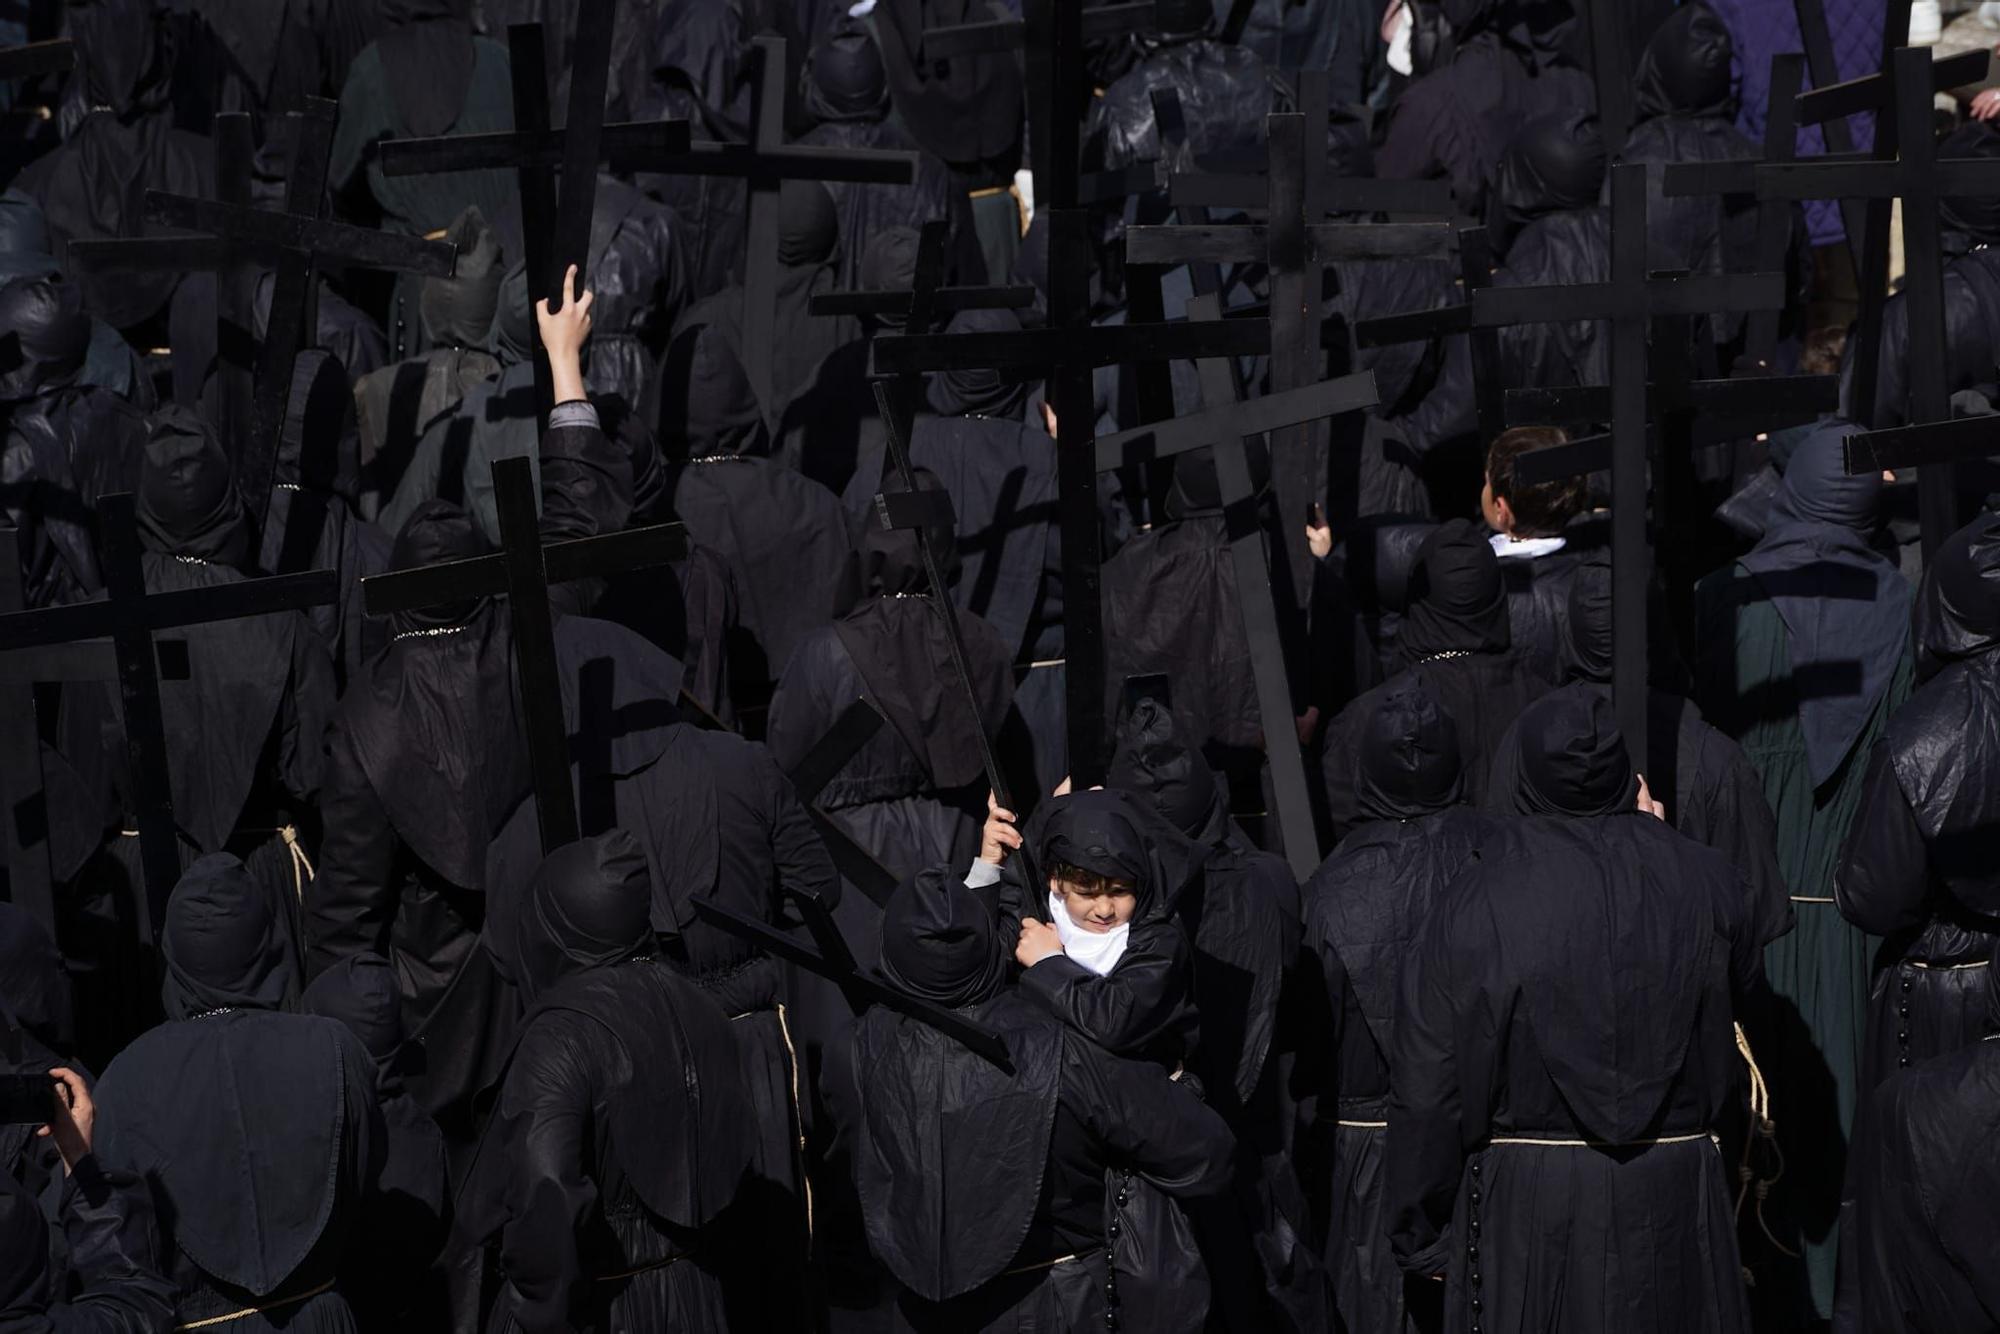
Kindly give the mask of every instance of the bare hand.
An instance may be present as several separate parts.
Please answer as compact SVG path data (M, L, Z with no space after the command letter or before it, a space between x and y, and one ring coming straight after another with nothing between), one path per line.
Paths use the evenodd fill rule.
M1066 776L1052 791L1052 796L1060 797L1071 794L1072 789L1072 780L1070 776Z
M73 1171L77 1163L92 1152L92 1137L94 1125L94 1106L84 1081L78 1074L66 1068L56 1068L49 1073L57 1086L57 1107L54 1119L36 1132L38 1137L52 1138L68 1172Z
M1054 926L1034 919L1023 919L1015 953L1016 960L1024 967L1030 968L1048 958L1064 953L1058 931Z
M1642 773L1637 775L1639 785L1636 806L1639 811L1650 814L1655 818L1665 822L1666 816L1666 809L1663 803L1653 799Z
M1972 100L1969 113L1977 120L1988 121L2000 116L2000 88L1989 88L1978 93Z
M1055 410L1050 402L1044 399L1041 405L1042 416L1046 432L1053 439L1059 440L1058 421Z
M1309 746L1315 733L1318 729L1321 717L1321 712L1318 705L1308 707L1304 714L1295 717L1295 728L1300 746Z
M575 289L577 267L571 264L565 274L563 307L553 314L546 299L536 304L536 317L541 340L549 359L554 402L559 403L585 398L580 366L581 350L592 331L590 311L595 295L587 290L578 295Z
M1000 807L995 794L989 792L987 817L982 833L980 859L996 866L1003 866L1009 853L1022 845L1022 836L1017 827L1017 817L1014 812Z
M1325 519L1323 509L1318 503L1313 503L1305 531L1310 551L1315 558L1324 559L1330 555L1333 543L1331 528Z

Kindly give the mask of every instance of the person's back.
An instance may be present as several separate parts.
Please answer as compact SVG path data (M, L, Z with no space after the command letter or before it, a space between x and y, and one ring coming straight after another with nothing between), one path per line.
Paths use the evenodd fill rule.
M1620 162L1643 164L1646 170L1648 259L1650 269L1707 273L1755 271L1759 209L1748 196L1668 196L1663 189L1665 165L1672 162L1723 161L1758 157L1760 150L1733 126L1732 45L1727 28L1705 5L1691 4L1676 8L1648 42L1635 76L1635 121L1620 155ZM1720 314L1711 323L1718 342L1727 342L1744 317Z
M1494 171L1487 215L1488 236L1501 263L1493 277L1494 287L1537 287L1606 282L1610 276L1610 216L1596 201L1604 184L1607 155L1594 115L1572 108L1533 119L1514 136ZM1547 387L1605 384L1609 378L1609 328L1603 321L1523 324L1502 329L1498 341L1501 378L1508 384Z
M447 1317L443 1289L431 1267L446 1240L449 1190L445 1142L437 1125L408 1093L405 1072L422 1064L422 1056L404 1041L400 994L390 963L377 954L351 955L318 976L300 997L304 1012L341 1022L361 1041L373 1063L373 1082L382 1116L385 1145L379 1170L371 1182L355 1260L348 1266L348 1295L365 1328L415 1328L427 1322L440 1326Z
M1852 1287L1843 1286L1838 1321L1854 1320L1871 1334L1987 1334L2000 1328L2000 1177L1991 1148L2000 1127L2000 1044L1975 1042L1891 1075L1869 1098L1866 1117L1869 1133L1849 1171L1853 1194ZM1979 988L1992 1003L1994 969L1987 968Z
M499 169L390 177L383 170L375 147L384 139L512 131L513 126L508 49L500 42L476 35L461 0L394 0L382 7L388 28L354 58L340 95L340 111L329 163L329 183L336 194L369 201L386 230L421 236L446 227L467 204L476 205L492 219L515 197L512 175Z
M1325 1260L1343 1327L1359 1334L1397 1334L1404 1326L1401 1280L1388 1249L1382 1170L1398 985L1404 955L1425 926L1433 905L1472 857L1483 827L1478 817L1460 803L1463 787L1455 725L1420 681L1409 679L1384 696L1361 739L1361 822L1303 886L1305 944L1320 967L1312 1014L1321 1021L1314 1048L1301 1055L1315 1101L1310 1131L1300 1153L1325 1204Z
M1946 262L1943 270L1945 375L1948 393L1977 388L1992 398L1996 361L2000 361L2000 252L1992 248L2000 239L2000 208L1992 198L1946 196L1939 200L1941 237ZM1924 344L1911 339L1909 293L1897 293L1888 300L1883 310L1874 416L1864 427L1881 430L1911 424L1918 411L1911 398L1912 356L1927 355ZM2000 156L2000 131L1986 121L1972 121L1940 142L1937 148L1939 158L1988 159ZM1851 398L1857 340L1849 344L1842 365L1843 411L1857 411Z
M1459 215L1475 219L1488 216L1487 191L1492 170L1520 123L1541 114L1590 105L1593 100L1587 75L1564 61L1562 48L1574 19L1554 6L1508 0L1452 0L1440 7L1445 31L1425 41L1417 77L1395 102L1377 165L1381 176L1401 179L1442 177L1450 181Z
M1606 702L1573 686L1534 703L1522 718L1523 821L1483 843L1478 860L1433 906L1427 927L1406 959L1393 1050L1386 1175L1394 1254L1414 1280L1443 1276L1447 1318L1503 1334L1529 1330L1747 1331L1729 1190L1712 1133L1729 1110L1735 1072L1732 1006L1761 980L1758 944L1743 918L1740 876L1728 863L1637 808L1638 783Z
M831 1092L842 1102L872 1250L903 1288L896 1302L896 1328L922 1332L1093 1327L1105 1322L1116 1269L1148 1258L1131 1252L1128 1190L1109 1191L1107 1174L1136 1175L1172 1195L1205 1196L1227 1183L1232 1144L1222 1120L1154 1067L1111 1057L1018 994L1002 989L1005 968L991 907L941 867L901 886L884 914L881 944L884 974L894 986L955 1011L999 1034L1014 1068L1003 1069L923 1024L878 1006L857 1021L846 1079Z
M1935 555L1920 592L1914 618L1921 668L1931 675L1890 720L1867 762L1858 815L1842 848L1832 891L1847 919L1865 930L1888 936L1889 968L1876 980L1864 1074L1872 1086L1896 1069L1975 1041L1990 1029L1980 972L2000 932L2000 882L1989 847L2000 804L1985 777L2000 767L2000 551L2000 518L1988 513L1953 536Z
M1156 34L1140 40L1138 63L1111 83L1091 107L1086 151L1100 154L1106 170L1167 158L1154 115L1153 94L1170 89L1177 94L1184 117L1186 137L1183 155L1236 162L1260 156L1266 135L1266 117L1289 103L1283 85L1250 48L1218 41L1209 34L1214 22L1209 4L1179 0L1162 8L1166 23ZM1194 165L1189 159L1175 164L1183 170Z
M1552 683L1531 669L1512 650L1508 606L1497 558L1481 527L1468 519L1454 519L1431 531L1421 546L1407 585L1410 602L1397 629L1397 648L1404 670L1348 703L1327 727L1323 773L1328 806L1336 833L1344 833L1358 818L1358 737L1385 694L1406 678L1421 679L1455 722L1468 804L1483 802L1493 754L1502 735L1532 700L1547 692Z
M97 1149L107 1166L146 1178L170 1243L168 1269L178 1289L176 1314L183 1325L221 1316L243 1331L286 1329L302 1334L356 1329L337 1271L362 1217L363 1200L383 1143L368 1054L357 1038L337 1021L280 1011L298 996L299 981L275 902L234 857L219 853L196 861L173 892L161 938L166 971L163 995L170 1021L135 1040L107 1069L97 1089Z

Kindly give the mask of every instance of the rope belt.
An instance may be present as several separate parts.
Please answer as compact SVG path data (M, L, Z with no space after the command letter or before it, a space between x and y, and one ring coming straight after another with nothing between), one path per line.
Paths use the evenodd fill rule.
M1048 1270L1057 1267L1078 1262L1096 1253L1098 1248L1094 1247L1086 1250L1068 1254L1049 1260L1022 1266L1004 1271L999 1277L1009 1277Z
M1784 1155L1775 1138L1775 1121L1771 1114L1772 1102L1769 1086L1756 1061L1743 1026L1739 1022L1733 1026L1737 1048L1746 1065L1749 1077L1749 1105L1752 1133L1745 1141L1738 1168L1739 1188L1734 1211L1740 1229L1743 1207L1754 1189L1755 1198L1754 1213L1759 1228L1771 1246L1789 1258L1799 1259L1799 1253L1780 1242L1771 1231L1763 1211L1772 1187L1783 1177L1786 1166ZM1752 1160L1754 1148L1760 1139L1767 1144L1774 1166L1769 1177L1759 1177Z
M593 1277L593 1282L604 1283L620 1281L671 1267L689 1256L693 1252L678 1252L623 1272Z
M1980 960L1964 963L1936 964L1919 960L1905 960L1902 962L1911 967L1928 971L1959 971L1989 967L1990 960Z
M786 1006L780 1002L774 1007L786 1053L793 1121L799 1130L795 1138L797 1167L803 1188L809 1247L814 1233L814 1211L813 1188L806 1166L806 1140L803 1129L803 1114L799 1094L799 1076L798 1059L788 1023ZM751 1010L730 1017L731 1023L771 1011Z
M1832 897L1792 895L1789 899L1795 903L1828 904L1828 905L1836 903L1836 899Z
M291 858L297 898L302 904L304 884L316 879L316 872L300 841L298 828L290 823L276 830L288 849Z
M174 1326L177 1331L192 1331L216 1326L252 1316L281 1310L298 1305L329 1291L334 1287L334 1280L330 1280L308 1291L292 1297L258 1306L253 1306L225 1314L202 1319Z
M1335 1121L1337 1127L1356 1129L1387 1129L1388 1121L1343 1120Z
M1495 1137L1486 1141L1490 1146L1581 1147L1608 1149L1635 1148L1680 1144L1704 1140L1717 1141L1717 1136L1705 1131L1681 1135L1668 1136L1617 1143L1585 1139L1526 1137Z

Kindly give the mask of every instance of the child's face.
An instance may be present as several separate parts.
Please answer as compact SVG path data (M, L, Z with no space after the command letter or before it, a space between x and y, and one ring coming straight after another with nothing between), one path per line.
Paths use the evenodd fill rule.
M1134 887L1115 880L1102 885L1079 885L1051 875L1050 888L1067 912L1073 925L1086 931L1105 933L1129 923L1136 910L1136 893Z

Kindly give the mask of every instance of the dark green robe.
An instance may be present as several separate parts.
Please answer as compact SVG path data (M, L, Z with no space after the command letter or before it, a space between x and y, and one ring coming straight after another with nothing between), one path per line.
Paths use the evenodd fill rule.
M1784 1172L1762 1205L1763 1221L1777 1242L1804 1255L1803 1270L1761 1239L1746 1243L1745 1261L1756 1271L1760 1256L1771 1261L1753 1291L1761 1328L1792 1329L1829 1317L1833 1308L1837 1219L1867 1023L1871 961L1878 941L1844 921L1831 897L1840 849L1862 799L1867 755L1913 684L1908 654L1840 768L1815 791L1793 684L1787 630L1775 606L1741 564L1705 578L1698 587L1698 702L1709 722L1734 738L1763 779L1764 793L1776 819L1778 859L1794 897L1796 929L1766 946L1765 966L1772 997L1765 1013L1744 1017L1755 1057L1769 1086ZM1752 1194L1744 1216L1745 1237L1756 1233Z

